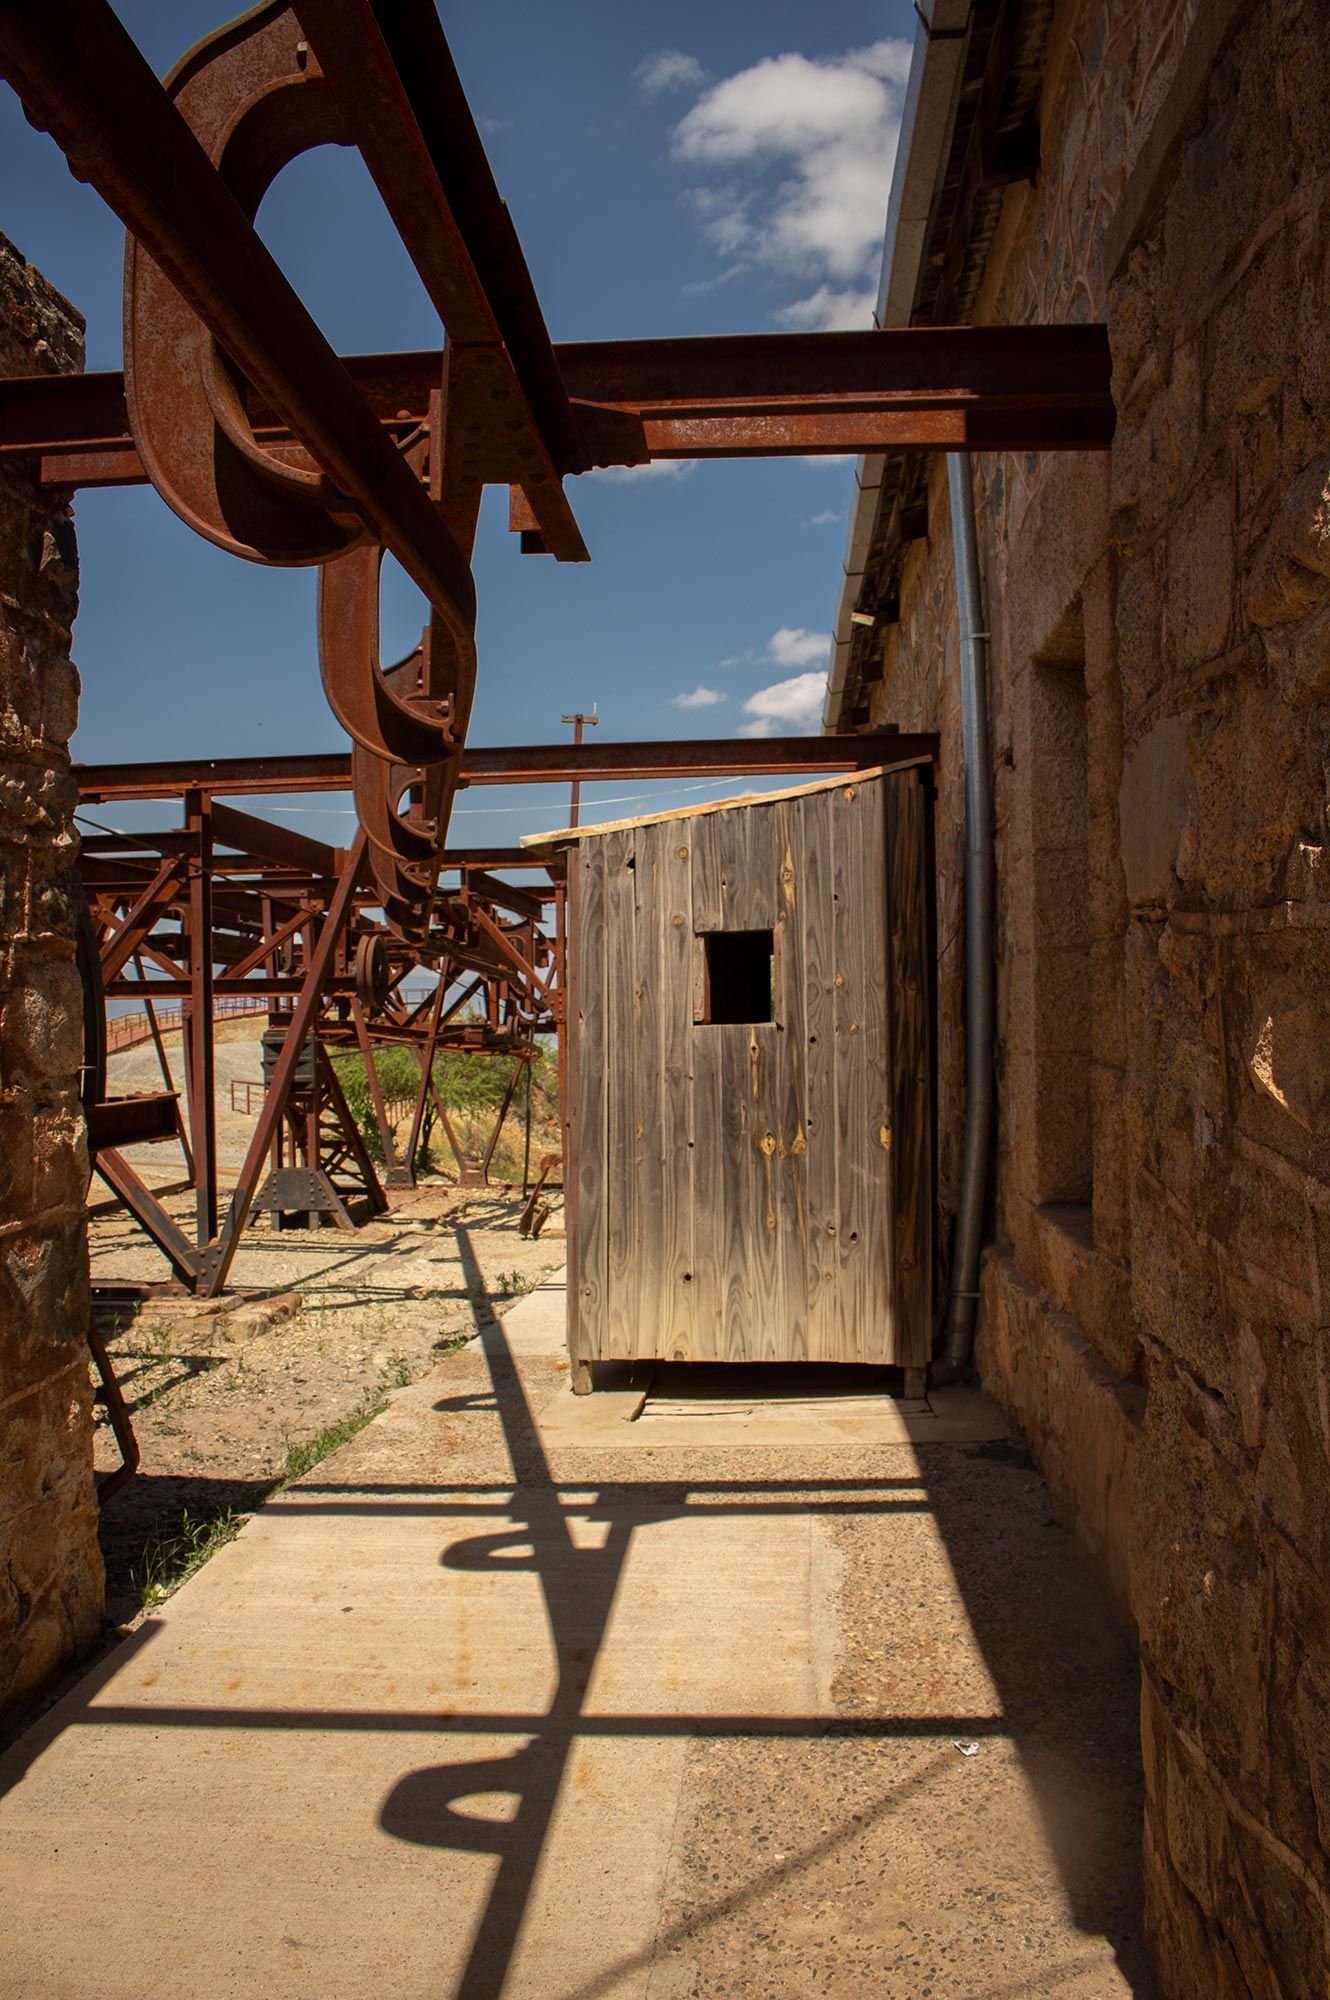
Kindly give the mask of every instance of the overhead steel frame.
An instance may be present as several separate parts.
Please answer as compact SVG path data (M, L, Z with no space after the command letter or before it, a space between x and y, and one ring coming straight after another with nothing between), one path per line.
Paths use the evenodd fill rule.
M563 892L525 857L494 849L448 857L456 888L436 898L430 934L419 946L405 946L388 933L376 909L377 890L357 850L343 851L235 809L195 785L180 791L183 826L153 833L89 833L81 859L95 954L84 975L99 999L138 999L149 1015L165 1088L152 1096L107 1097L103 1035L95 1023L84 1039L91 1053L85 1097L95 1167L168 1257L177 1280L192 1289L215 1291L223 1287L240 1231L234 1222L217 1256L218 1181L213 1113L213 998L265 999L271 1025L294 1030L296 1011L307 1001L321 1085L293 1116L288 1077L280 1068L264 1098L260 1123L274 1168L283 1167L283 1119L306 1174L320 1175L318 1117L331 1112L339 1150L355 1159L373 1210L384 1207L383 1194L325 1053L330 1046L360 1047L374 1086L373 1048L388 1043L413 1046L422 1064L410 1146L399 1160L379 1092L373 1091L390 1190L414 1185L413 1166L435 1053L451 1048L510 1056L519 1067L530 1059L534 1035L552 1031L560 984L553 943L540 923L545 907ZM126 1144L181 1136L196 1197L196 1241L192 1242L122 1155ZM168 996L184 1000L185 1127L155 1021L155 1003ZM422 963L438 973L436 994L411 1005L399 993L403 979ZM248 1159L232 1201L251 1208L266 1155L261 1148ZM531 869L535 888L515 888L489 872L494 862Z
M292 1019L313 1018L361 885L369 888L393 935L418 948L429 939L452 799L460 782L483 782L465 742L475 671L471 545L483 485L505 483L522 549L580 561L588 554L562 487L568 474L666 457L756 457L914 448L961 451L1105 448L1112 438L1111 363L1103 326L907 330L903 332L554 345L430 0L274 0L207 38L159 84L105 0L10 0L0 14L0 72L127 226L126 374L0 382L0 452L62 489L150 480L185 521L222 546L257 562L320 565L319 657L329 704L354 741L350 759L270 760L250 789L290 789L350 782L362 830L314 941ZM297 153L329 140L358 146L447 332L439 352L338 359L256 234L252 217L270 181ZM378 567L386 547L425 593L432 616L419 648L394 668L378 659ZM186 832L191 929L206 931L218 785L195 767ZM201 948L188 967L191 1067L203 1091L213 977ZM605 761L540 746L525 753L524 777L582 776ZM718 769L702 747L671 746L658 774ZM208 1284L235 1246L237 1202L209 1245ZM205 1168L197 1195L200 1230L216 1223ZM113 777L87 798L126 796Z

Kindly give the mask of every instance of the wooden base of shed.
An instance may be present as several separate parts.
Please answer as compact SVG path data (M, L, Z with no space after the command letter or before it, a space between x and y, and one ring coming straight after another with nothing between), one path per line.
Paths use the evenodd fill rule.
M571 1356L571 1386L573 1395L584 1396L591 1394L594 1388L593 1375L593 1363L587 1359ZM902 1372L902 1398L906 1401L919 1401L925 1397L927 1384L927 1369L922 1367L907 1367Z
M589 1392L594 1362L867 1364L905 1369L919 1394L932 1349L934 1159L932 783L927 767L872 773L654 819L548 837L568 850L568 1107L569 1350L576 1393Z

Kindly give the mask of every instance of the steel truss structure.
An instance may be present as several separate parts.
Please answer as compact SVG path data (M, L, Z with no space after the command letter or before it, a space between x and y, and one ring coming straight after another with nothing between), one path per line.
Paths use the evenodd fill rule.
M381 1212L394 1189L411 1188L422 1123L431 1104L442 1114L433 1079L434 1056L449 1048L511 1057L515 1082L542 1034L560 1032L559 977L562 889L525 857L496 849L451 855L433 901L430 932L419 944L405 945L383 922L363 834L345 851L227 805L206 788L190 785L180 797L181 824L157 832L86 834L81 859L89 922L84 946L86 1102L94 1167L164 1251L177 1281L208 1295L223 1289L245 1219L254 1207L350 1219L331 1175L343 1161L353 1164L371 1212ZM251 1144L220 1233L213 1033L217 1001L238 997L266 1001L273 1063ZM106 1087L106 1002L132 1000L143 1006L157 1049L164 1088L155 1095L111 1098ZM158 1138L180 1138L195 1195L196 1233L191 1243L122 1154L126 1144ZM408 1146L399 1154L373 1061L375 1047L401 1044L415 1050L421 1073ZM382 1147L387 1196L328 1057L336 1047L357 1048L363 1055ZM186 1118L182 1119L155 1012L167 998L182 1001ZM423 966L438 980L424 1000L403 997L405 979ZM529 869L533 887L516 887L492 874L493 863ZM298 1177L306 1199L286 1199Z
M427 1021L394 996L414 964L441 970L440 995L467 974L486 1006L481 1044L514 1053L545 1027L561 1033L563 901L558 882L511 888L512 854L448 850L449 811L460 785L602 776L807 772L931 758L929 737L474 750L465 741L477 669L471 552L483 487L506 484L520 551L580 562L588 553L562 482L590 468L672 458L770 457L910 448L989 451L1105 448L1114 428L1105 327L962 328L555 345L430 0L272 0L204 39L159 83L105 0L10 0L0 12L0 73L127 227L125 373L0 381L0 457L59 490L149 481L194 530L247 561L320 568L317 646L327 702L353 743L349 755L81 770L83 799L177 799L182 821L162 834L90 838L83 856L92 920L84 954L90 988L184 999L197 1241L172 1225L120 1155L135 1122L178 1130L175 1106L114 1107L93 1054L89 1103L98 1170L150 1228L182 1280L206 1293L220 1290L280 1130L305 1041L406 1039L429 1051L473 1030L441 999ZM357 146L442 322L438 351L338 358L253 228L262 194L291 159L326 141ZM241 991L265 995L286 1030L239 1185L219 1218L212 1102L212 999ZM273 826L223 801L255 792L350 790L360 830L345 854ZM386 548L426 595L431 615L419 646L395 665L379 658L379 571ZM425 1113L426 1062L413 1130Z

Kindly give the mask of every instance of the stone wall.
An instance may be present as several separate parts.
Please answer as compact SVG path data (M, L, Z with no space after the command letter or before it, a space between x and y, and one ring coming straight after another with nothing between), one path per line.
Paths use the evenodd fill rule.
M1167 1995L1308 1996L1330 1990L1330 1040L1327 754L1330 726L1330 41L1316 0L1174 4L1067 0L1056 12L1047 50L1039 182L1008 193L976 316L996 322L1106 318L1113 349L1118 435L1106 457L987 457L974 464L989 624L999 888L999 1123L993 1248L986 1257L979 1353L984 1378L1023 1422L1061 1510L1100 1556L1141 1640L1148 1916ZM961 1137L961 805L953 584L943 466L930 481L929 538L910 553L875 710L903 726L941 729L941 1165L954 1186Z
M76 549L69 510L14 473L0 473L0 1714L14 1712L95 1635L102 1615L103 1578L92 1470L92 1414L86 1334L89 1305L85 1203L89 1168L78 1091L81 1054L81 987L74 960L76 800L67 747L77 716L78 680L70 659L70 629L77 605ZM0 237L0 374L45 373L82 368L82 323L68 304Z

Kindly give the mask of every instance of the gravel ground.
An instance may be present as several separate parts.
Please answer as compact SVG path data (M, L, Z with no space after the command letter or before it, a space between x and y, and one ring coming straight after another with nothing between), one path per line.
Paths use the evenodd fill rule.
M287 1452L372 1405L384 1391L414 1381L487 1321L493 1307L522 1294L563 1261L557 1215L534 1243L517 1234L522 1200L501 1190L459 1192L440 1184L419 1189L406 1206L350 1235L332 1230L277 1232L263 1223L248 1229L233 1271L234 1295L216 1312L203 1312L191 1301L147 1300L136 1314L106 1307L99 1315L142 1449L142 1469L105 1511L102 1530L110 1621L123 1624L140 1609L135 1575L154 1536L175 1531L186 1511L195 1525L231 1511L251 1512L286 1469ZM93 1284L160 1282L164 1262L124 1211L93 1214ZM95 1443L99 1471L120 1463L110 1424L102 1422ZM256 1294L300 1309L280 1319L246 1301ZM189 1228L192 1196L168 1195L167 1208Z

